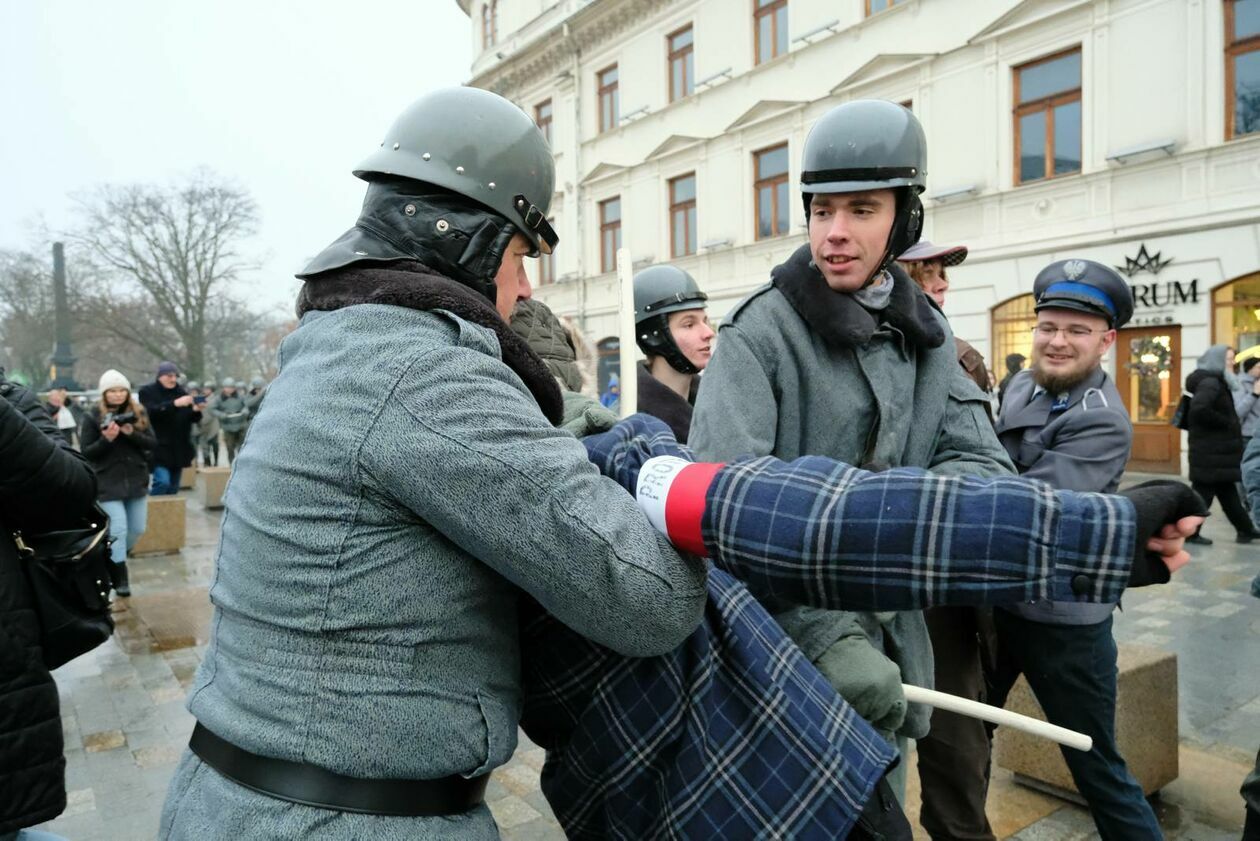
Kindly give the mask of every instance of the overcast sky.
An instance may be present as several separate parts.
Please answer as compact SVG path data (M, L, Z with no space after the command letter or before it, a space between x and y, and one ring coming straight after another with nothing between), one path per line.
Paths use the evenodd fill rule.
M71 224L69 194L103 183L163 182L204 165L248 188L261 209L261 233L247 248L265 260L263 270L248 285L248 294L263 305L291 310L297 269L355 221L365 186L349 170L376 147L395 115L427 90L465 81L471 62L470 21L452 0L112 0L0 0L0 248L32 247L31 222L41 220L53 231Z

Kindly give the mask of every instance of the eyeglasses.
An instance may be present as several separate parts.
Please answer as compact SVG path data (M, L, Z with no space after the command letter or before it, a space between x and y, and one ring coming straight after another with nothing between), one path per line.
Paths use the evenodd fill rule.
M1096 330L1077 325L1072 325L1065 328L1060 328L1047 324L1038 324L1033 327L1032 331L1036 337L1051 340L1061 331L1068 339L1084 339L1096 333L1104 333L1108 330Z

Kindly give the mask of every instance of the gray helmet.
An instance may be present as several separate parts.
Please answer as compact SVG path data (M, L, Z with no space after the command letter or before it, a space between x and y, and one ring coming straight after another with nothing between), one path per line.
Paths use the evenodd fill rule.
M261 377L257 376L251 379L250 386L251 388L256 389L264 387L266 385L266 381Z
M222 382L221 387L226 388L234 388L238 385L235 379L231 377L225 377Z
M378 149L353 170L355 176L371 181L374 175L399 176L436 185L487 206L518 227L531 241L536 251L551 253L559 239L547 219L555 183L554 162L550 147L533 120L512 102L488 91L471 87L450 87L427 94L411 105L395 120Z
M219 386L212 380L208 380L201 386L205 389L215 390Z
M804 144L801 172L801 186L807 223L809 218L810 199L813 194L844 193L893 188L897 195L897 211L884 258L867 282L871 282L900 254L915 244L921 237L923 210L919 195L925 189L926 165L926 139L921 124L907 108L886 100L857 100L834 107L820 118L811 129Z
M634 275L633 284L637 344L645 354L661 356L680 373L693 374L699 371L685 356L674 340L669 328L668 314L679 311L704 308L707 297L690 274L672 265L664 264L647 268Z
M190 381L186 384L186 388L191 391L191 390L195 390L200 388L200 384L196 381Z

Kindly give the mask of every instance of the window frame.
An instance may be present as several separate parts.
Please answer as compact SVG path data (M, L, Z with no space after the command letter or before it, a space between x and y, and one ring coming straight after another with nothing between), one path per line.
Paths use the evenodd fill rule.
M779 9L787 10L788 0L773 0L763 6L759 4L759 0L752 0L753 6L753 26L754 66L759 66L775 59L790 52L790 42L786 45L783 53L777 52L778 36L778 22L777 13ZM760 45L759 30L760 18L767 15L771 16L772 37L771 41L773 54L768 57L761 57L760 52Z
M498 0L486 0L482 7L482 29L483 49L489 49L497 44L497 10Z
M619 194L598 202L598 209L600 228L600 257L601 275L616 270L616 251L620 248L622 219L621 196ZM618 214L616 220L612 222L606 221L606 208L616 201ZM610 252L606 251L607 232L612 232L616 243Z
M698 233L693 228L693 222L698 226L696 171L692 170L669 179L667 183L669 204L670 253L671 259L695 255L698 250ZM689 178L693 181L691 199L677 202L674 194L677 183ZM676 226L674 217L680 213L684 214L685 241L681 251L675 237ZM691 247L694 240L695 246Z
M544 100L537 103L534 107L534 121L536 125L542 133L549 146L552 144L552 127L554 120L554 112L553 99L549 97ZM541 115L544 107L548 110L545 118Z
M1043 182L1083 173L1085 156L1083 132L1085 113L1083 103L1083 80L1084 68L1082 44L1072 46L1012 67L1012 125L1014 145L1014 152L1012 161L1015 186ZM1081 54L1081 77L1076 88L1051 94L1026 103L1020 103L1021 73L1030 68L1066 57L1074 53ZM1057 107L1074 102L1081 102L1082 135L1081 140L1081 167L1074 172L1054 173L1054 112ZM1022 177L1021 155L1022 135L1020 124L1021 117L1043 111L1046 115L1045 176L1025 182Z
M695 42L694 23L689 23L666 35L667 61L667 84L668 102L673 103L692 95L695 91L694 64L694 48ZM679 95L675 97L674 84L674 61L683 61L683 86L685 90ZM690 30L693 39L683 47L675 50L672 45L674 39ZM689 68L687 61L690 57ZM688 86L688 75L690 82Z
M619 64L615 62L596 72L596 83L597 93L599 134L607 133L619 127L620 121L619 88ZM606 126L604 122L605 112L604 104L606 96L611 98L611 124ZM604 85L603 78L609 71L617 71L617 78L609 85Z
M790 150L788 140L783 142L759 149L753 151L753 169L754 241L770 240L791 233L790 210L786 230L778 231L778 184L790 182ZM761 156L782 149L787 153L788 166L783 173L765 178L759 178ZM771 207L772 233L763 237L760 232L759 221L761 214L760 197L761 189L771 186Z
M999 302L990 308L990 347L993 357L990 367L997 375L999 371L1005 376L1005 352L1010 348L1003 345L1013 344L1002 341L1005 335L1025 337L1030 352L1023 354L1027 358L1031 356L1032 335L1031 328L1036 322L1036 314L1033 310L1036 298L1030 293L1021 293ZM1013 325L1016 329L1004 330L1003 325ZM1023 341L1019 341L1020 348L1013 352L1022 352Z
M1237 96L1235 88L1236 82L1235 61L1239 56L1260 50L1260 33L1235 41L1234 37L1236 0L1223 0L1224 36L1225 85L1224 89L1225 105L1225 141L1260 134L1260 129L1240 135L1236 133L1236 104Z

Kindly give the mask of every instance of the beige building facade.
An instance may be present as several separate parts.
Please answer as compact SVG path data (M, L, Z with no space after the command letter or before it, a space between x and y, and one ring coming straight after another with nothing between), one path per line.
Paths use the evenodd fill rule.
M456 0L469 15L475 55L469 82L513 99L545 128L555 153L558 181L550 212L562 244L533 274L537 295L559 313L575 317L591 337L613 347L617 299L611 252L627 245L637 267L668 261L692 273L710 296L710 314L719 319L804 240L804 213L797 185L801 145L810 126L825 110L853 98L882 98L906 104L922 121L929 143L926 239L970 247L969 260L953 270L946 311L957 334L976 345L1000 377L1007 353L1028 353L1031 281L1042 265L1065 256L1087 257L1126 269L1137 295L1137 314L1108 362L1138 428L1134 466L1175 472L1182 466L1182 440L1166 423L1198 354L1215 341L1246 348L1260 340L1260 4L1250 0L529 0Z

